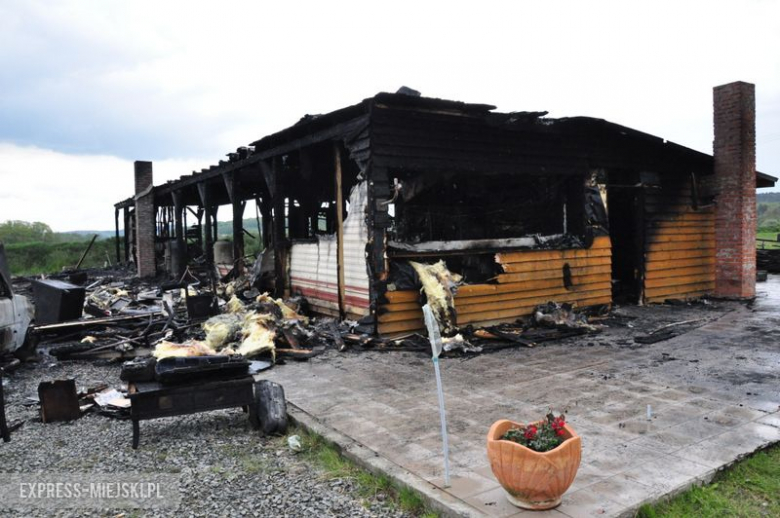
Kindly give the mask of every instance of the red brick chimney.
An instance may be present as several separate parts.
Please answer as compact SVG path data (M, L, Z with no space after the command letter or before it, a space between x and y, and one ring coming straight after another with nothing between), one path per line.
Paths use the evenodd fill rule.
M147 277L156 275L155 242L155 211L153 191L153 175L152 162L142 161L136 161L134 165L136 234L136 249L137 271L139 277Z
M714 87L714 162L716 189L716 222L715 233L716 255L716 280L715 295L720 297L745 299L755 297L756 267L756 180L755 137L755 86L741 81Z

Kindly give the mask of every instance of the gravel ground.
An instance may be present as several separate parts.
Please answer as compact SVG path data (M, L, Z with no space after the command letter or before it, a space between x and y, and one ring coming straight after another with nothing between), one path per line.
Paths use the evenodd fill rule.
M5 378L6 413L10 423L24 419L24 425L14 432L10 443L0 443L0 479L7 474L25 474L34 482L36 473L140 474L169 473L178 475L182 502L177 510L93 510L80 508L52 511L32 508L8 510L0 503L0 513L4 516L174 516L178 517L221 516L313 516L400 517L406 515L389 509L379 501L365 502L357 498L352 480L327 478L302 458L289 450L284 439L262 437L250 427L246 415L239 408L141 422L141 442L138 450L131 450L131 422L91 413L73 422L44 424L39 419L37 406L27 407L20 405L26 397L36 394L38 382L46 380L75 378L78 387L89 387L104 381L117 388L119 384L119 366L84 362L44 362L25 365Z

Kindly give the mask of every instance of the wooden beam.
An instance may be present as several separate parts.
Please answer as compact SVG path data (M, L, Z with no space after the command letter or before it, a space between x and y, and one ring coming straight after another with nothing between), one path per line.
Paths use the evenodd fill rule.
M214 241L212 219L212 215L214 215L214 208L212 205L210 188L209 190L207 183L198 183L197 186L202 206L205 210L205 220L202 225L202 228L205 232L205 238L204 253L209 265L214 265L214 252L213 247Z
M175 264L176 268L173 268L175 276L180 277L186 269L185 265L187 260L186 245L186 240L184 234L184 224L182 218L184 211L184 197L182 191L174 191L171 193L174 204L175 236L176 245L175 256Z
M275 293L276 297L284 297L286 281L286 247L285 224L285 195L279 177L281 167L280 159L276 158L272 160L270 174L266 176L266 179L269 191L274 193L272 200L273 202L272 241L274 254L275 278Z
M130 235L131 233L129 221L130 220L129 211L129 207L123 207L124 229L124 237L123 241L124 247L124 259L125 263L128 263L130 259Z
M335 180L336 208L336 224L337 246L337 276L338 296L339 312L342 319L345 317L345 286L344 253L343 204L342 174L342 170L340 146L338 142L334 142L333 146L334 152Z
M118 265L121 261L120 251L119 228L119 208L115 208L115 244L116 262Z
M244 211L246 204L241 197L241 186L239 177L234 172L229 173L223 173L223 179L232 207L232 227L234 266L238 274L243 273L244 269L243 256L244 258L244 241L243 218Z

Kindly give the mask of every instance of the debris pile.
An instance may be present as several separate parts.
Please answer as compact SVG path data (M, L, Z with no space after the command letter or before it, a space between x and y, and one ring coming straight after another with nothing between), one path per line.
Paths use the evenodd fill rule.
M38 398L29 398L29 404L35 405L39 403L41 420L45 423L75 420L87 412L94 411L111 417L124 418L129 418L130 401L127 397L127 389L118 390L103 384L88 388L77 388L75 379L66 379L41 382L38 387Z
M245 275L226 283L216 283L207 278L202 280L188 270L179 282L154 284L142 282L135 278L101 277L80 289L86 294L76 308L69 308L68 314L79 314L79 318L32 326L31 335L38 348L59 359L128 359L152 355L156 358L231 355L240 355L247 358L261 358L274 362L280 357L306 359L322 352L327 345L334 344L343 349L344 343L339 334L329 330L336 325L326 319L312 321L305 315L306 305L304 299L296 298L285 301L257 292ZM317 333L318 328L325 332Z
M780 249L757 249L757 269L766 271L770 273L780 273Z

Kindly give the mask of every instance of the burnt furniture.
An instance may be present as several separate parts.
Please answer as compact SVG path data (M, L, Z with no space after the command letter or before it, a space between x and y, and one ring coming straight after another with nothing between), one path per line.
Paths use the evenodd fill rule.
M77 419L81 414L75 380L71 379L67 380L60 380L41 382L38 387L38 393L40 404L40 413L42 422L47 423L59 421L69 421Z
M236 379L204 382L180 385L163 385L157 382L137 382L130 385L129 396L131 403L131 417L133 425L133 449L138 449L140 433L139 421L144 420L183 415L234 407L241 407L248 409L250 421L256 427L258 426L254 390L254 378L249 376Z
M50 279L32 281L33 293L35 305L35 324L40 325L56 323L79 319L82 315L85 297L85 288L61 281Z

